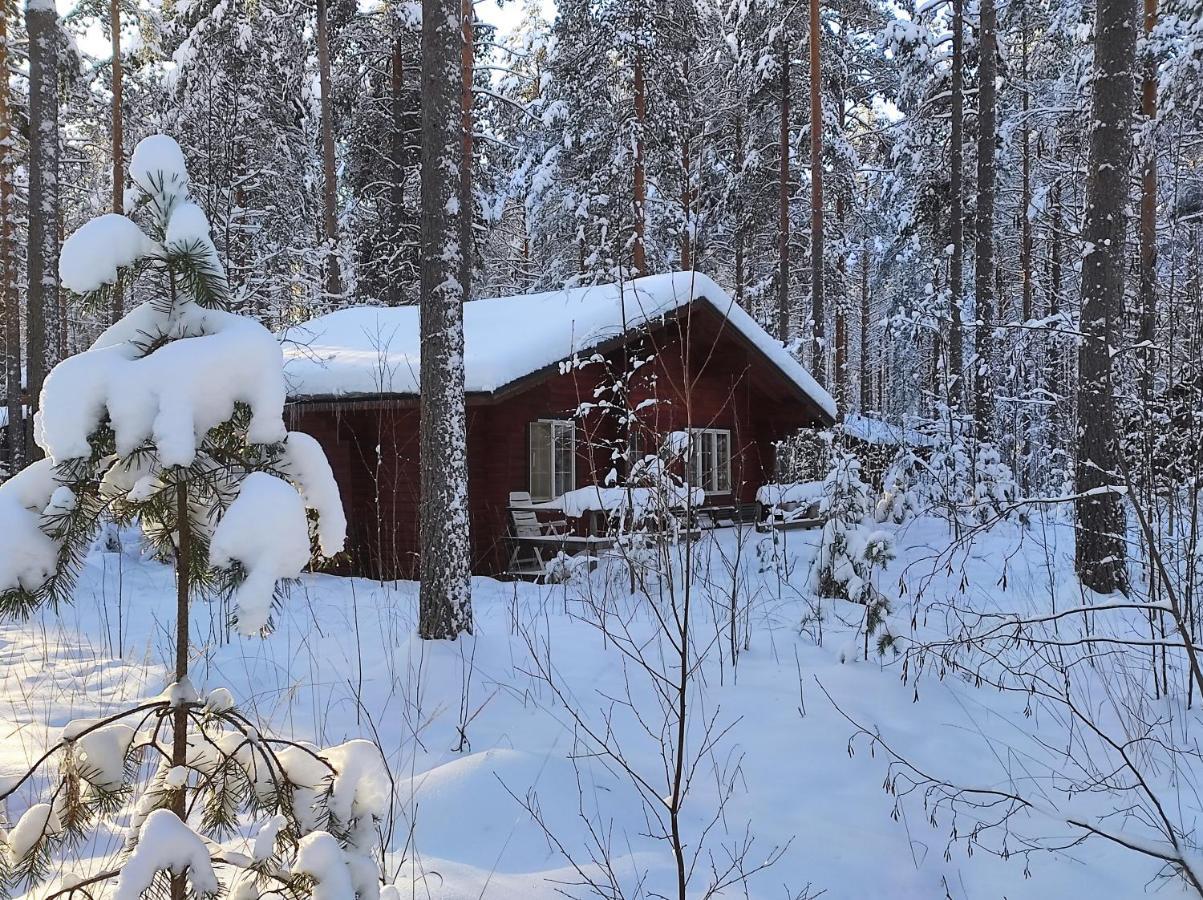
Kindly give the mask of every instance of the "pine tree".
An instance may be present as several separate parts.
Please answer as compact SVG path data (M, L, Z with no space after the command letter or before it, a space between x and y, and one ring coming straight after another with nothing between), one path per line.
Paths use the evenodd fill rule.
M97 720L75 720L28 774L0 794L11 806L20 788L49 780L50 802L29 804L13 831L2 885L4 896L44 882L52 855L132 804L133 814L122 858L75 883L78 890L112 883L117 897L210 895L219 891L219 870L234 891L273 891L295 898L317 895L329 878L349 879L361 897L378 891L369 856L387 777L378 749L360 740L321 751L260 734L221 687L202 696L189 681L189 611L194 596L230 597L238 630L249 636L270 629L273 607L283 600L279 582L298 576L318 547L325 556L341 552L346 526L338 490L323 452L313 438L285 430L282 355L275 337L258 323L225 311L227 283L203 213L190 197L183 153L173 139L155 135L138 143L130 161L132 210L145 225L113 212L86 223L64 243L61 265L64 283L90 305L107 308L118 273L153 296L106 330L88 351L60 362L46 380L37 438L47 455L0 486L0 517L7 539L0 551L0 613L20 617L48 604L68 603L89 548L104 524L139 528L152 548L176 567L176 629L174 678L161 695ZM217 840L247 822L259 825L253 855L217 854Z

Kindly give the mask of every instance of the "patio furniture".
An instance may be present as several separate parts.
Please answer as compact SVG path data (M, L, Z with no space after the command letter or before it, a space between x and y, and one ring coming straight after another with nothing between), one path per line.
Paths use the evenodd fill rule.
M571 534L568 522L560 511L551 506L543 506L533 503L529 492L510 492L510 539L512 548L507 567L508 574L538 576L545 573L547 562L561 552L573 555L608 546L604 539L581 537ZM542 521L538 515L538 509L551 509L560 512L561 518Z

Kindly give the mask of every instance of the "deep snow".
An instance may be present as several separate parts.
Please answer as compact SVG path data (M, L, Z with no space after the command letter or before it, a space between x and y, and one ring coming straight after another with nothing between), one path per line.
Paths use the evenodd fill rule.
M548 687L533 677L530 644L548 652L560 689L591 723L627 690L646 715L656 715L648 684L623 659L589 622L589 603L606 594L606 616L627 617L634 632L653 631L645 602L627 597L622 569L603 567L586 581L548 587L473 579L476 635L453 643L424 643L415 637L417 585L313 575L299 582L268 639L233 636L221 624L228 611L200 602L193 608L194 680L202 691L224 686L253 718L292 737L329 745L359 737L380 742L395 779L388 871L403 896L553 898L575 875L516 797L540 808L549 828L570 853L585 853L588 835L577 812L603 827L625 887L644 877L644 896L669 885L672 863L666 844L649 838L638 798L627 778L576 742L571 720ZM822 645L805 586L817 532L789 532L777 566L766 565L771 539L726 528L705 536L696 551L711 573L712 595L696 599L695 633L703 643L725 625L724 593L742 533L739 583L751 592L749 645L733 672L722 638L712 644L694 710L734 727L716 755L719 769L738 775L723 824L710 836L713 850L754 834L753 861L784 847L780 862L751 881L751 897L793 897L806 888L832 898L1133 897L1146 892L1156 867L1111 845L1095 841L1058 854L1035 854L1028 879L1021 859L1004 860L954 847L946 861L947 831L930 827L919 803L904 803L898 822L889 816L895 801L882 790L886 761L846 746L852 728L827 697L929 769L963 784L1002 784L1017 759L1033 760L1036 736L1056 736L1056 724L1024 717L1022 699L950 680L926 680L917 696L892 660L840 662L855 657L860 607L823 600ZM0 773L11 774L70 721L161 690L170 656L172 572L127 550L92 554L73 606L0 630ZM957 590L964 568L968 598L982 605L1039 609L1053 589L1064 606L1077 602L1066 556L1068 530L1058 525L1000 525L946 571L947 525L925 518L903 527L885 587L904 579L910 592L896 604L891 627L906 633L917 589L930 596ZM662 779L658 744L619 712L616 734L634 768ZM693 837L713 816L719 787L707 763L685 805L686 834ZM121 831L107 830L80 854L99 857L120 850ZM1008 571L1008 590L997 587L1004 565ZM1178 886L1161 884L1164 896L1178 896Z

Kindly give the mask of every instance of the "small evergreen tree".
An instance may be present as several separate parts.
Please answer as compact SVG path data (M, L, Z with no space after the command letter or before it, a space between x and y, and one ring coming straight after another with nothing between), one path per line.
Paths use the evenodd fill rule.
M67 876L55 896L93 897L103 888L122 900L153 893L181 898L216 894L224 883L239 898L270 892L286 896L375 897L379 889L370 855L374 823L390 799L383 762L375 746L359 740L324 751L261 734L221 687L202 696L189 682L189 602L194 595L232 597L236 627L246 636L269 630L281 580L297 577L315 552L332 555L342 550L346 522L328 461L313 438L284 429L282 354L274 335L252 320L225 311L226 279L202 211L190 198L183 154L173 139L156 135L139 143L130 162L132 217L109 213L85 224L65 242L60 263L62 282L89 302L105 305L113 283L137 281L154 299L131 310L86 351L59 364L46 379L35 433L47 456L0 486L0 614L19 615L70 600L83 561L106 524L139 528L159 556L175 560L177 619L174 678L161 695L99 720L76 720L27 774L0 792L6 803L46 787L46 800L30 804L9 833L0 896L29 889L47 880L55 855L120 812L132 810L123 858L84 879ZM221 847L237 826L259 824L250 854Z
M874 510L869 487L860 479L860 464L854 454L835 447L832 454L832 468L824 481L819 513L824 521L819 549L811 569L811 589L822 597L850 600L865 605L864 650L867 659L869 638L880 632L877 643L879 652L884 652L893 642L888 630L883 630L890 607L888 599L872 582L875 571L884 568L894 557L892 536L884 531L870 528L865 523Z

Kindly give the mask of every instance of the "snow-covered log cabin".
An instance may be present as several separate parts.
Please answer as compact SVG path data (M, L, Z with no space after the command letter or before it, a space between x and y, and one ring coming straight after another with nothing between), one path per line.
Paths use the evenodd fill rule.
M752 504L759 486L774 479L774 444L799 428L832 424L836 405L808 372L707 276L684 271L614 284L468 302L464 310L469 489L474 572L491 575L505 570L511 492L528 490L534 501L551 500L578 488L622 480L622 462L615 460L615 447L630 439L637 454L654 453L667 435L687 431L693 444L687 476L713 506ZM412 577L417 569L419 506L419 322L417 307L354 307L320 317L288 331L285 350L291 428L311 433L322 444L340 485L349 523L347 570L372 577ZM619 421L628 409L636 421L629 429Z

